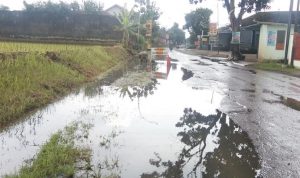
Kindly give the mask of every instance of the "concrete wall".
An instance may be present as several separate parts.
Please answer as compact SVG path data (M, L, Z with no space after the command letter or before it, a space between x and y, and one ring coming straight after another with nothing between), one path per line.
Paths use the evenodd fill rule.
M300 68L300 60L294 60L294 65L296 68ZM289 64L291 62L289 59Z
M270 31L274 31L276 34L277 36L277 31L280 30L285 30L287 33L287 25L282 24L281 26L280 24L276 25L277 24L272 25L268 24L269 25L263 24L265 25L261 25L260 34L259 44L258 55L258 59L259 61L266 60L280 60L284 59L285 53L285 48L282 50L277 50L276 47L276 43L275 41L275 46L268 46L268 32ZM292 27L291 32L289 50L288 56L289 60L291 58L291 54L293 42L292 38L293 40L294 27ZM287 34L286 33L285 44L287 39Z

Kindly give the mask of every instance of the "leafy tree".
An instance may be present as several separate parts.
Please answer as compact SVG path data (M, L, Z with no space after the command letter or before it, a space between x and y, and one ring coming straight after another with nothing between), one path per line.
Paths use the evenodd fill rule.
M211 17L212 12L210 9L204 8L199 8L197 9L187 14L186 14L185 18L186 24L184 25L184 29L187 29L190 33L194 33L198 35L202 34L202 30L206 35L209 29L210 15Z
M197 39L197 35L203 34L207 34L209 30L209 23L212 12L210 9L204 8L199 8L197 9L187 14L186 13L185 19L186 23L183 28L188 30L190 34L190 36L189 40L191 44L195 44L194 43Z
M250 13L254 11L260 11L263 9L269 8L269 4L271 0L221 0L224 2L224 6L226 9L228 13L231 26L233 32L239 32L240 30L241 22L244 14L246 13ZM238 60L242 59L242 56L239 49L239 44L233 44L232 47L232 56L233 60ZM203 0L189 0L190 3L198 4L203 2ZM239 12L236 11L239 9Z
M98 5L95 1L91 0L87 0L83 2L83 8L84 12L89 13L95 13L100 12L104 9L103 8L99 3Z
M90 0L84 1L82 6L76 1L74 1L70 3L68 3L61 1L57 3L56 3L49 0L47 1L39 1L35 3L31 3L31 4L24 1L23 2L25 9L25 11L40 11L53 12L58 14L62 14L71 12L75 12L94 13L98 13L102 11L103 9L101 5L92 0Z
M186 23L183 28L188 30L190 34L190 42L193 44L196 39L197 41L197 35L201 35L203 31L203 34L207 34L209 30L209 27L210 17L212 13L213 12L209 9L205 8L199 8L197 9L187 14L186 13L185 19Z
M166 37L168 33L167 29L163 27L162 28L158 28L160 29L156 32L155 32L153 40L153 45L156 47L166 47L167 42L166 39L167 41Z
M185 41L185 34L183 30L179 29L179 27L178 23L174 23L174 24L168 31L169 35L169 39L172 44L177 45L183 44Z
M71 11L76 11L74 12L79 11L80 11L80 6L78 2L76 1L72 2L69 4L69 7Z
M0 11L9 11L9 7L4 5L0 5Z
M30 4L25 1L23 2L26 11L39 11L56 12L64 12L69 10L69 5L63 2L62 1L58 3L54 3L50 1L44 2L40 1L35 3Z
M192 32L190 32L190 37L186 40L189 41L192 46L194 46L194 42L198 40L196 33Z
M135 0L136 4L136 5L139 9L137 13L135 13L136 19L140 21L140 27L139 25L140 32L144 37L145 39L146 37L146 30L145 25L148 20L152 20L153 23L152 28L152 43L156 41L159 38L160 34L160 27L158 22L159 16L160 18L161 13L159 9L154 2L149 1L147 2L144 0Z

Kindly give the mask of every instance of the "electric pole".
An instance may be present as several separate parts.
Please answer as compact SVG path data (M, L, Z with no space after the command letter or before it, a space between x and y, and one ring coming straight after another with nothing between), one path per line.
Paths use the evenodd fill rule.
M294 0L290 0L290 5L289 14L288 25L287 34L287 38L285 48L285 56L284 60L285 64L288 64L288 56L289 46L290 40L290 36L291 32L290 34L291 28L292 18L293 6Z

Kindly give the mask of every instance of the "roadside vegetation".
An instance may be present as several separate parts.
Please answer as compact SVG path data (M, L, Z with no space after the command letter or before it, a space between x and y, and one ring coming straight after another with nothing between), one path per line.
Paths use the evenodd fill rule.
M66 94L83 83L94 80L97 76L119 63L125 58L128 57L126 51L121 47L107 47L93 46L48 44L24 43L4 42L0 44L0 91L1 95L0 106L0 127L4 126L28 112L34 109L44 105Z
M265 62L260 62L256 64L254 64L254 67L257 69L266 70L271 71L284 73L292 75L299 75L300 77L300 69L295 68L290 66L288 66L280 62L274 61L263 61Z
M85 148L77 148L75 141L79 139L84 137L88 137L88 131L91 126L87 124L79 123L74 123L64 129L54 134L45 145L42 146L40 152L37 154L35 159L30 163L25 164L16 175L9 175L5 177L10 178L14 178L47 177L73 177L79 171L78 167L79 163L88 163L90 160L91 153L89 149ZM76 132L79 132L84 135L79 136Z
M158 41L162 35L166 36L166 30L160 28L157 21L161 14L154 2L136 1L136 7L130 11L124 10L124 13L118 18L120 22L120 27L123 32L123 47L105 47L88 45L64 44L49 44L21 42L0 42L0 90L1 94L0 107L0 128L7 126L26 114L35 109L45 105L66 94L76 88L82 83L94 80L98 76L109 69L122 61L122 59L128 58L128 53L134 53L140 50L145 50L146 29L145 24L151 19L153 24L152 31L152 39ZM24 2L25 11L49 11L61 14L72 11L88 13L97 13L102 11L102 7L95 4L94 1L88 1L81 5L77 3L65 3L39 2L31 4Z
M90 132L94 125L80 121L75 121L61 130L53 134L46 143L42 145L38 153L30 161L26 161L16 173L4 176L7 178L35 178L58 177L62 178L77 177L109 178L119 178L119 166L118 159L114 158L106 158L102 161L98 157L96 162L92 162L93 156L93 150L91 147L91 138L89 138ZM114 131L107 135L101 135L99 140L92 140L99 144L99 149L110 150L112 146L116 146L118 144L113 141L121 132ZM106 168L110 171L103 171L103 168Z

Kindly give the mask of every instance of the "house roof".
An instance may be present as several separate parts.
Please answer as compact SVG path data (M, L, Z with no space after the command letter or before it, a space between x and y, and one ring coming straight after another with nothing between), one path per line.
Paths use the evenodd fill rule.
M124 8L119 5L116 4L114 5L109 8L105 10L107 12L114 8L117 8L122 9Z
M287 11L273 11L271 12L259 12L253 15L242 20L242 27L244 27L254 25L260 23L276 23L287 24L289 19L289 12ZM298 12L294 11L292 14L292 22L294 25L296 15L298 15L298 24L300 24L300 12Z

